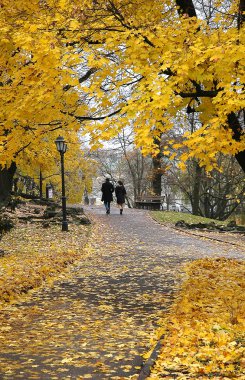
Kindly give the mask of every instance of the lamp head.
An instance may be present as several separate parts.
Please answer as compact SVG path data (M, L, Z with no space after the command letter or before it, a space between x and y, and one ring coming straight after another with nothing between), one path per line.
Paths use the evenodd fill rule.
M58 151L61 153L65 153L67 149L67 144L65 142L64 138L60 136L55 140L55 143Z

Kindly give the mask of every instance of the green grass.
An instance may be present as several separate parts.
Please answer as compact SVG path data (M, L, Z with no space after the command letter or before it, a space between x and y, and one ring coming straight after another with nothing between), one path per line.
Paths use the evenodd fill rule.
M151 214L154 219L159 222L165 223L174 224L178 221L183 220L187 223L206 223L215 222L215 224L226 224L224 222L199 216L194 215L186 213L170 211L152 211Z

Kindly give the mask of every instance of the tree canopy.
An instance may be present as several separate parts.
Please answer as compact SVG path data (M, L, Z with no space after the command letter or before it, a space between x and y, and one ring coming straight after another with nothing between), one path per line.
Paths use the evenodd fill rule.
M0 100L1 110L0 133L0 163L3 167L14 162L21 164L27 155L36 164L39 159L44 164L49 156L54 154L53 140L62 132L68 140L78 141L79 133L89 134L91 143L96 149L103 140L116 136L121 129L133 124L136 145L146 154L157 154L160 148L167 156L170 147L176 149L185 146L186 150L182 157L183 162L189 157L195 157L209 169L215 165L215 157L218 152L235 156L245 171L244 98L244 19L245 1L239 1L149 0L92 0L31 0L27 2L20 0L2 0L0 6L1 53L0 58ZM166 141L164 146L160 145L161 136L168 130L185 124L186 111L199 113L199 127L191 134L184 134L182 142ZM47 148L48 154L43 154L43 143Z

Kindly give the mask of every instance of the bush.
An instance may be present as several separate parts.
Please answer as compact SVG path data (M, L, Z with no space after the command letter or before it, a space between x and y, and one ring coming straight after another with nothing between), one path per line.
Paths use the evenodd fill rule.
M0 214L0 234L4 233L2 232L7 232L11 230L15 225L14 221L6 214L4 213L2 214Z

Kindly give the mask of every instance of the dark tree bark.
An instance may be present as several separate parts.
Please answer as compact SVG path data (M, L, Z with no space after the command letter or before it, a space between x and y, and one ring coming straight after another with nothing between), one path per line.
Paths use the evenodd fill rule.
M239 120L235 113L228 114L228 123L229 127L233 132L233 137L236 141L240 141L241 137L245 133L243 128L239 121ZM180 15L186 14L190 17L197 17L196 10L195 12L195 7L192 0L176 0L176 4L178 7L178 11ZM240 0L239 5L237 19L238 17L238 28L239 30L245 20L245 0ZM238 152L235 156L237 161L245 173L245 150ZM206 94L199 94L200 97L208 95L204 92ZM210 98L215 95L210 94ZM183 94L183 97L186 97L185 94ZM191 98L191 94L190 95Z
M40 168L39 179L39 188L40 194L39 192L40 196L40 199L44 198L43 197L43 178L41 169Z
M195 215L200 215L200 211L199 207L200 201L200 195L201 177L202 169L199 165L197 161L195 164L195 174L193 190L192 195L192 213Z
M195 8L193 3L192 0L176 0L176 4L178 7L178 11L180 15L186 14L190 17L195 17L197 16Z
M238 152L235 156L237 161L241 167L244 172L245 172L245 151L240 151L242 152Z
M152 164L153 168L152 179L152 190L155 195L161 196L162 186L162 164L161 160L162 156L161 149L161 141L157 139L154 140L154 141L157 146L159 147L160 151L157 155L152 157Z
M154 156L152 160L153 168L153 172L152 187L153 193L156 195L161 195L161 180L162 176L161 163L161 156L159 153L155 158Z
M233 137L236 141L240 141L240 139L243 133L243 129L236 114L233 112L228 115L228 120L229 126L233 132ZM245 150L238 152L235 156L237 161L245 173Z
M239 6L238 23L238 28L239 30L241 26L245 21L245 0L240 0Z
M10 197L13 184L13 179L16 169L16 164L13 162L12 162L9 168L3 167L5 168L0 169L0 204L5 205L8 201Z

